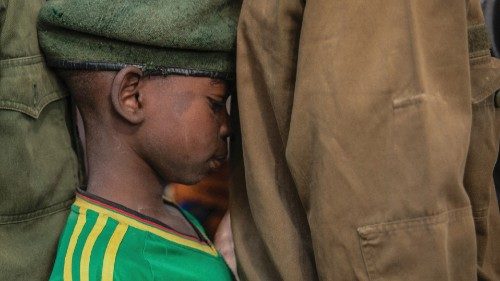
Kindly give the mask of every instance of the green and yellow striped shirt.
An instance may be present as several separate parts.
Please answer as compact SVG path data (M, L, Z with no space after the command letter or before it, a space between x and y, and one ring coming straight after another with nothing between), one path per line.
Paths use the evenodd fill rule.
M233 280L232 274L223 259L203 233L199 230L200 238L181 234L161 222L131 210L125 207L84 192L78 192L65 228L60 239L55 263L50 280L54 281L61 280L67 281L116 280L169 280L173 281L208 280ZM201 229L200 225L188 214L184 213L197 230Z

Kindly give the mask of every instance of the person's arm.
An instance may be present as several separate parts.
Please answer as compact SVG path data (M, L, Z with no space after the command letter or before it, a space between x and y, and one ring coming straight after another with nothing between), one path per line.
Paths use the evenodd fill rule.
M230 209L238 272L242 280L316 280L317 277L306 215L285 156L291 113L294 103L294 91L297 62L305 1L244 1L241 12L238 29L237 56L237 95L233 99L231 115L235 123L233 127L236 134L232 141L231 156L234 182L230 190Z
M46 66L38 45L36 26L38 11L45 1L39 0L22 1L10 0L1 0L0 5L0 144L0 224L0 235L2 242L0 260L0 275L2 280L47 280L52 268L59 236L66 221L69 208L74 198L74 190L79 184L79 168L74 148L73 129L69 99L66 91L58 79Z

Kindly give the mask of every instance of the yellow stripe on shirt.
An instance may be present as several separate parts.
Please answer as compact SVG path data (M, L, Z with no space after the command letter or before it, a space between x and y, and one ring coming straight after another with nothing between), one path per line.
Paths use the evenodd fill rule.
M102 275L102 281L112 281L113 279L115 261L118 249L128 228L128 226L124 224L120 223L116 228L111 237L106 249L104 257Z
M99 213L104 214L117 221L125 223L132 227L137 228L137 229L150 232L163 238L178 244L182 245L202 251L209 254L213 256L218 256L218 252L213 246L209 245L205 245L193 240L187 239L182 237L151 226L145 224L137 220L118 213L113 211L94 204L89 202L82 198L77 196L74 204L80 207L87 208L94 211Z
M80 281L89 281L89 272L90 260L93 247L97 239L101 233L105 226L107 221L107 216L99 214L95 224L92 229L86 241L82 252L82 256L80 262Z
M74 231L72 233L64 261L64 270L63 275L65 281L72 281L72 266L73 256L76 246L79 237L84 226L86 222L86 209L80 207L80 212L78 216Z

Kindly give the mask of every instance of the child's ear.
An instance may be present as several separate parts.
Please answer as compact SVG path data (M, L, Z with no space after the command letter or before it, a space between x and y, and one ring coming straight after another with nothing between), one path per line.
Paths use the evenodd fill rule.
M115 77L112 84L111 93L112 104L115 111L124 119L133 124L140 124L144 118L144 112L143 112L141 95L138 89L139 83L143 74L141 69L133 66L127 66L119 71Z

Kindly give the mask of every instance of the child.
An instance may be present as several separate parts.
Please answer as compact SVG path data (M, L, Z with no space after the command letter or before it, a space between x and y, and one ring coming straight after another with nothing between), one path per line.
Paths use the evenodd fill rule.
M227 138L230 132L225 104L230 87L229 81L233 76L235 28L239 5L226 0L198 1L126 1L63 1L49 1L42 9L39 16L39 40L49 65L58 69L68 87L84 121L88 162L88 184L85 190L79 189L64 231L61 237L51 280L232 280L232 275L224 261L195 220L175 205L162 200L163 187L170 181L193 185L224 162L227 154Z

